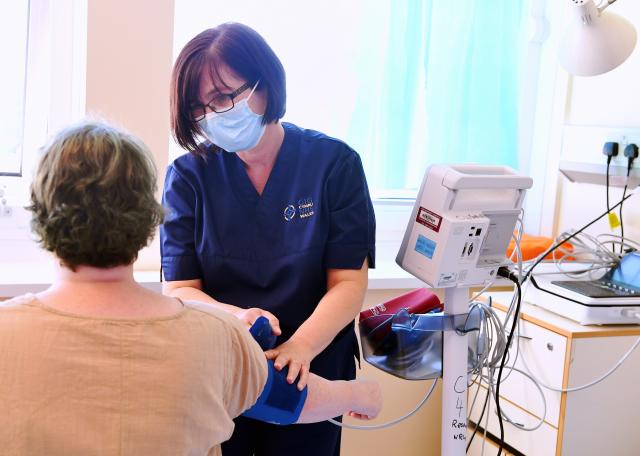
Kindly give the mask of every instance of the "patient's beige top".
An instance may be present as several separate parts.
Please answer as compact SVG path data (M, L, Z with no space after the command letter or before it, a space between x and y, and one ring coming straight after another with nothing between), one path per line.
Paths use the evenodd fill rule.
M65 313L45 306L31 294L0 303L0 455L220 455L220 444L231 436L234 426L232 419L255 403L266 382L267 366L264 354L246 330L235 317L202 304L186 302L182 310L174 316L151 319L128 320L84 317Z

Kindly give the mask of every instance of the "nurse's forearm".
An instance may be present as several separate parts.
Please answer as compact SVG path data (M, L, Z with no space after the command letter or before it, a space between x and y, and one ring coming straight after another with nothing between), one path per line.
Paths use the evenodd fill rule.
M220 302L211 297L205 293L203 291L193 287L179 287L164 293L167 295L178 298L182 300L189 300L203 302L211 305L221 310L237 315L242 309L238 307Z
M367 286L367 263L361 270L345 271L338 271L339 274L344 272L347 277L341 277L334 283L330 283L330 288L321 300L313 313L300 327L290 340L300 340L311 349L314 357L327 347L339 331L352 322L361 309Z
M202 302L208 304L221 310L232 314L242 321L250 328L262 315L269 320L274 335L279 336L281 332L278 319L272 313L256 308L250 308L246 309L217 301L202 290L202 282L199 278L193 280L163 282L163 294L185 300L190 300Z

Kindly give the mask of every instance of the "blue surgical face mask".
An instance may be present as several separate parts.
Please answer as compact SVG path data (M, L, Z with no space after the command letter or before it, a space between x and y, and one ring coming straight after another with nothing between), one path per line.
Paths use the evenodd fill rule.
M228 152L236 152L248 150L256 146L262 137L266 127L262 122L263 116L253 112L249 106L248 101L254 93L259 81L254 86L248 97L238 102L231 110L221 113L210 112L202 119L198 123L199 128L210 141L217 146Z

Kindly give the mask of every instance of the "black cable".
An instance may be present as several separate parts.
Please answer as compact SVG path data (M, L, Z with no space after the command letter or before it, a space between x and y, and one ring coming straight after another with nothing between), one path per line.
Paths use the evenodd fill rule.
M501 455L504 444L504 430L499 403L499 390L502 373L506 359L506 356L510 347L519 315L521 300L521 285L516 276L505 267L500 267L498 271L498 275L505 277L512 281L516 284L518 297L511 330L509 334L501 362L498 375L495 400L499 419L500 429L500 444L498 456ZM523 278L522 283L525 283L529 278L534 268L549 254L608 214L609 210L597 217L572 234L558 241L541 254L529 269ZM623 197L617 204L610 208L610 211L620 206L629 198L635 194L633 193ZM484 413L487 403L485 400L481 417L476 426L477 429Z
M514 312L511 330L508 336L506 346L501 361L498 373L495 395L496 411L498 415L498 420L500 428L500 435L499 450L497 456L500 456L503 448L505 444L504 439L504 426L500 406L500 387L502 374L515 331L519 316L521 301L521 287L520 283L515 275L505 267L500 267L498 270L498 275L509 279L516 285L517 291L517 299L516 308Z
M599 220L605 216L610 212L608 211L600 215L584 226L575 232L551 245L546 251L542 253L529 269L523 278L522 283L525 283L529 278L534 268L549 254L555 250L563 244L567 242L576 236ZM611 207L611 211L612 210L621 205L625 201L636 194L634 193L628 195L621 200L615 205Z
M626 158L627 156L627 171L624 189L623 192L623 201L626 194L628 188L628 184L631 170L633 166L634 161L638 156L638 148L636 144L631 143L626 145L623 153ZM621 204L619 210L621 230L621 238L620 253L623 254L624 252L624 235L623 212L623 204Z
M610 164L613 157L618 155L618 150L619 144L616 142L605 142L602 153L607 157L606 178L606 199L607 213L610 214L611 210L609 198L609 190ZM612 243L612 251L615 255L615 243ZM610 226L612 222L609 220Z
M609 209L607 212L603 213L591 221L575 232L551 245L545 252L543 252L527 271L523 278L522 283L525 283L529 278L534 268L546 258L546 256L573 238L605 216L609 213ZM487 407L490 390L488 389L487 393L480 417L477 421L475 429L470 439L466 449L468 451L478 429ZM521 299L521 287L514 275L518 290L518 295L517 308L514 317L514 325L517 320L516 318L519 314L519 311ZM617 204L610 208L612 210L622 205L625 201L636 194L632 193L623 197ZM512 331L509 335L505 352L506 354L510 346L514 328L516 328L513 325ZM503 365L501 363L500 372L500 376L502 371ZM500 420L501 426L501 432L502 430L502 420ZM503 449L500 446L500 451Z
M607 213L610 213L611 209L610 210L609 195L609 180L610 168L611 156L607 157L606 178L606 201ZM614 251L615 254L615 247L612 247Z
M619 210L619 214L621 231L621 237L620 254L624 253L624 233L623 210L623 204L620 204ZM627 181L625 184L623 192L623 202L624 200L628 186L628 181L630 173L631 168L629 167L627 171Z
M470 438L466 448L466 452L468 452L472 442L476 434L477 433L487 408L489 396L490 394L490 388L487 388L487 392L480 416L478 420L477 421L474 431ZM480 385L480 383L478 387L479 389Z

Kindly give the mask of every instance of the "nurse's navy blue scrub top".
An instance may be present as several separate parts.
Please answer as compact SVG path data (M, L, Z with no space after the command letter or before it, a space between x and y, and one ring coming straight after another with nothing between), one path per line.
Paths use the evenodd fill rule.
M190 154L182 155L170 165L166 175L163 202L168 212L161 230L161 252L164 277L167 281L202 279L204 292L221 302L245 308L257 307L270 311L279 319L282 332L277 344L285 342L312 313L327 290L327 269L360 269L366 257L371 268L375 267L375 217L360 158L357 153L341 141L315 131L303 129L284 122L284 140L262 195L258 194L245 171L244 164L236 154L224 152L208 152L206 159ZM358 350L353 325L349 324L311 364L311 371L330 379L353 378L355 371L353 354Z

